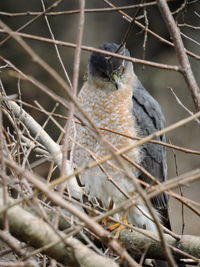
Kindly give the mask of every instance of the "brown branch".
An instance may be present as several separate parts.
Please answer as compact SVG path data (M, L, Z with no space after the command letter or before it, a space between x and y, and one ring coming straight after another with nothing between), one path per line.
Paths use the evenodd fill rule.
M146 27L147 26L145 26L141 23L139 21L135 20L135 24L140 28L143 30L145 30L146 29L147 33L151 35L162 42L170 46L174 47L174 44L171 42L162 37L148 28L147 30ZM122 18L124 18L130 22L134 19L133 18L127 14L122 10L117 10L118 13L124 17ZM196 59L200 60L200 56L199 56L195 54L190 51L186 50L186 53ZM105 2L114 9L117 7L111 3L107 0L102 0Z
M13 115L23 123L28 129L34 137L36 136L38 142L43 145L50 154L52 156L54 163L60 167L62 160L61 147L56 143L54 141L40 125L24 110L17 104L13 101L9 101L8 104L9 107L12 111ZM81 200L82 192L80 188L77 183L75 178L73 178L69 184L69 189L72 195L77 198ZM68 161L66 161L66 169L69 171L66 173L70 174L72 171L71 169Z
M32 246L36 248L42 247L50 243L55 242L56 244L44 251L44 253L57 261L66 265L75 266L97 266L102 267L102 265L109 266L119 266L113 261L105 257L103 257L98 255L90 249L85 246L79 241L71 237L67 239L67 236L61 232L59 232L63 239L65 239L65 245L58 237L50 226L39 218L24 210L18 206L14 206L7 211L8 220L9 222L10 232L17 238L21 241L25 242ZM3 208L2 195L2 188L0 191L0 207ZM4 218L4 214L0 212L0 222L1 228ZM13 202L10 198L8 202Z
M5 159L5 164L9 167L19 175L25 176L28 181L33 184L35 188L36 188L41 192L42 192L53 202L60 207L65 209L82 221L86 226L86 227L94 233L100 238L102 242L112 249L114 251L131 266L134 266L139 267L139 266L129 255L121 246L112 236L110 233L105 230L97 223L92 219L84 213L76 208L76 207L63 199L58 193L51 191L45 183L41 181L41 177L38 176L22 168L13 161L11 160Z
M59 74L52 68L41 58L34 51L20 36L16 35L15 36L15 32L12 32L8 26L0 20L0 24L2 28L14 38L32 59L34 61L46 71L51 77L55 79L55 80L67 93L70 100L75 106L77 109L83 116L86 120L87 124L87 126L91 127L94 131L101 139L113 156L118 160L118 154L113 152L113 150L108 143L103 137L99 131L96 127L92 119L88 116L87 112L84 111L81 106L80 103L78 103L76 98L69 89L65 82ZM99 53L107 54L107 53L108 52L97 49L101 52ZM119 55L114 53L113 52L113 56ZM110 56L112 54L110 53L109 53ZM125 57L122 58L125 59Z
M191 115L195 114L191 111L183 104L174 91L170 86L169 88L175 98L177 102L185 111ZM199 119L194 120L200 125L200 123Z
M148 142L153 139L180 127L197 118L200 117L200 112L198 112L192 116L189 117L171 125L165 128L146 137L135 143L121 149L116 152L115 151L116 155L124 154L125 153L136 147L140 146L147 142ZM88 164L79 168L73 173L70 175L65 177L61 177L55 180L50 184L52 187L69 179L74 176L78 175L79 174L85 170L99 165L111 159L113 155L109 154L101 159L102 160L95 161Z
M39 126L34 123L32 123L32 117L26 113L21 109L17 106L17 104L12 101L9 101L9 105L12 107L12 111L15 115L17 117L24 122L31 132L33 127L35 134L39 132L40 132L40 141L47 149L51 154L56 154L54 150L53 149L53 153L51 150L52 150L51 146L55 147L54 146L54 144L53 140L49 139L51 140L47 142L48 138L46 138L46 133L44 136L42 133L44 130ZM193 207L193 206L189 204L187 199L182 198L176 194L172 192L167 192L167 193L183 203L187 206L194 212L197 214L199 214L198 210ZM81 197L79 193L79 196L78 194L77 187L75 191L77 194L72 193L75 195L79 198ZM58 154L59 151L59 147L55 149ZM75 189L74 185L71 189ZM148 184L145 186L149 186ZM104 216L106 217L106 213ZM28 125L27 123L28 121ZM44 138L44 142L43 140ZM50 145L50 149L49 147Z
M1 260L1 267L39 267L39 266L36 262L32 261L15 261L17 262L10 261L2 262Z
M157 0L158 6L169 31L174 43L177 56L179 63L181 67L181 71L184 77L192 96L196 109L196 110L200 110L200 89L193 74L187 54L186 54L184 45L181 36L179 28L178 28L174 19L167 4L166 0Z
M72 85L73 95L76 97L78 90L78 84L80 71L81 51L81 47L83 35L85 18L85 1L83 0L79 0L80 10L79 20L77 32L77 45L75 49L74 59L73 70L73 76ZM70 133L73 126L73 119L75 111L75 106L73 102L71 104L70 102L69 118L64 128L65 128L63 140L63 144L62 149L63 155L62 164L61 174L62 176L65 172L65 166L67 158L67 154L68 154L67 150L69 138ZM73 149L74 148L70 147L71 152L70 154L70 158L73 153ZM64 189L65 185L63 185Z
M191 25L186 23L182 23L184 24L178 24L178 27L186 27L190 28L194 30L200 30L200 26Z
M108 266L118 266L114 262L104 257L98 255L86 247L79 241L73 238L67 238L64 233L59 231L59 233L65 241L65 245L55 233L53 229L46 223L39 218L26 211L17 205L12 206L13 200L9 197L9 204L12 204L7 211L10 230L13 236L24 242L28 242L28 244L36 248L45 247L41 252L55 259L64 264L70 264L73 266L77 266L77 262L83 266L94 266L101 266L101 264L110 264ZM143 253L148 246L146 257L165 260L165 256L162 247L160 246L158 234L142 229L132 229L130 230L126 229L120 232L120 239L126 247L135 258L139 258ZM173 250L173 254L176 260L190 258L199 263L200 253L200 237L188 235L179 236L178 239L164 233L164 237L169 247ZM0 192L0 208L4 208L2 201L2 189ZM3 212L0 212L0 225L2 225L3 217ZM48 245L52 243L52 247Z
M163 187L163 190L167 189L165 188L167 187ZM156 190L155 190L158 194L160 192Z
M20 246L18 240L17 240L12 236L11 235L9 232L4 230L5 231L0 230L0 239L4 241L19 257L21 257L25 255L25 253Z
M181 186L200 180L200 169L197 169L179 176L166 181L161 184L154 186L150 187L152 188L148 191L148 198L152 199L153 198L163 193L164 192L168 192L166 191L179 187L177 186ZM135 206L141 203L137 200L136 201L134 197L132 200L126 200L116 207L106 213L107 216L110 216L122 210L126 210L130 208L131 206ZM100 218L98 219L101 219L101 216L99 216Z
M160 141L156 140L150 140L149 143L157 144L160 145L180 151L185 153L197 155L200 155L200 151L191 149L184 147L178 146L173 144ZM50 116L58 118L65 120L68 120L68 117L54 112L50 112L43 109L41 106L37 107L25 102L21 101L20 101L25 107L26 106L30 107L30 108L38 111L47 115L48 116ZM96 127L100 130L101 130L109 132L122 136L135 140L142 140L142 138L140 137L132 136L121 132L106 128L102 127ZM58 122L54 120L52 121L56 124L60 131L62 131L64 134L64 130L62 126L58 124ZM83 125L82 122L76 121L75 122L75 123ZM193 113L189 114L192 115L193 115ZM15 102L19 102L19 101L15 100L17 101Z
M71 87L71 82L68 74L65 68L62 58L61 58L59 50L56 44L54 45L56 52L56 54L58 58L60 64L62 68L66 78L70 87ZM54 39L55 41L55 38L52 30L47 16L46 15L45 13L45 19L50 35L53 41ZM43 11L44 13L46 9L45 6L44 1L42 0L41 1L43 9Z
M146 257L155 259L164 260L165 258L164 252L162 247L158 241L158 233L153 233L147 230L140 229L140 233L137 231L124 229L126 230L121 231L120 235L120 239L126 247L134 257L140 257L148 246ZM173 255L176 260L186 258L193 258L196 263L200 263L200 237L190 235L186 235L180 236L180 239L178 240L167 234L164 234L164 237L167 243L173 251Z
M56 1L50 6L45 10L43 12L39 12L41 13L37 15L32 19L27 22L16 30L16 31L20 31L24 29L28 26L32 24L34 22L39 18L44 15L44 14L52 9L57 7L63 0L58 0ZM10 39L11 37L12 36L8 36L0 42L0 46Z
M40 142L45 146L48 151L52 154L52 150L51 146L55 147L54 146L54 142L51 138L47 146L46 142L49 138L46 138L46 133L44 136L42 133L44 130L39 126L33 123L31 123L33 119L30 115L27 114L24 110L19 108L13 101L9 101L9 104L12 109L13 114L18 118L23 121L23 122L28 128L32 133L32 128L35 130L34 134L40 132ZM172 196L185 205L198 215L200 214L198 210L188 203L190 201L187 199L183 198L171 191L170 192L166 192L171 196ZM72 187L68 187L68 188L72 193L72 195L77 197L77 198L81 199L81 194L76 186L73 183ZM165 145L167 144L160 142L156 141L152 141L151 142ZM151 180L152 179L158 183L158 182L154 177L150 176ZM127 135L124 135L128 138L134 138ZM145 183L143 184L147 187L149 187L149 185ZM140 140L143 138L136 138L136 140ZM119 132L115 132L113 133L120 134ZM49 113L49 117L53 114ZM41 111L42 110L41 106L39 110ZM58 150L57 154L59 152L59 148L58 146ZM140 168L138 165L135 167ZM57 164L59 164L59 161L57 161ZM144 172L144 169L140 170ZM29 123L27 125L26 121L27 122ZM103 130L105 130L104 127ZM149 173L146 174L149 175ZM43 140L44 137L44 142ZM105 216L106 218L106 213Z
M94 52L99 53L118 58L122 59L135 63L149 66L162 69L174 71L179 71L179 67L178 66L170 65L154 62L149 61L131 57L125 56L118 54L102 50L96 48L83 45L82 44L81 49L82 49L89 52ZM19 37L19 36L22 37L39 41L55 44L68 47L75 48L76 48L77 45L73 43L61 41L54 40L47 38L24 33L16 32L9 30L9 31L5 29L4 30L0 30L0 32L5 32L10 34L15 40L14 36ZM33 61L37 62L38 64L38 58L32 56ZM3 25L2 22L0 22L0 25ZM31 55L32 53L28 54Z
M42 113L48 115L46 116L51 116L52 121L53 121L60 131L64 133L64 130L62 126L58 124L59 123L52 118L53 117L58 118L64 120L68 120L68 117L54 112L51 112L44 110L38 103L36 104L40 106L38 107L37 107L31 104L21 101L16 100L16 102L21 103L25 106L38 111ZM200 151L191 149L184 147L178 146L171 143L168 143L156 140L150 140L149 143L157 144L160 145L180 151L189 154L200 155ZM134 136L110 129L102 127L96 127L100 130L106 131L109 132L122 136L135 140L143 140L141 139L143 138ZM76 124L80 124L84 126L82 123L83 122L75 121ZM193 115L193 113L189 114L192 115Z
M113 8L101 8L85 9L85 13L104 12L113 12L119 10L127 10L137 8L139 8L153 6L157 5L157 1L153 1L151 2L125 6L121 6ZM32 11L14 13L6 12L2 12L1 10L0 15L5 16L13 17L24 16L28 16L43 15L43 12L41 15L41 12L30 12ZM80 9L77 9L75 10L58 11L54 12L48 12L44 15L50 16L67 15L72 14L76 14L80 13ZM177 0L168 0L166 1L171 2L175 1Z
M19 36L15 35L15 33L11 32L8 26L6 26L1 20L0 24L2 27L4 29L14 38L31 57L34 61L38 64L57 81L60 86L67 92L70 99L73 103L86 119L89 124L89 126L91 126L106 145L114 158L121 164L122 164L119 157L118 153L115 152L110 146L103 138L100 133L96 128L94 123L93 122L89 117L86 112L82 109L80 105L76 100L74 96L69 90L62 78L56 73L54 69L53 69L37 55L29 45ZM162 242L163 245L165 249L167 257L172 266L173 264L173 259L170 255L170 252L165 244L165 240L162 237L161 228L160 230L158 221L151 208L151 204L148 199L145 198L145 194L143 194L143 192L138 183L134 178L131 173L128 174L128 168L125 168L125 164L123 167L132 181L134 182L137 189L140 193L152 216L158 228ZM128 256L128 253L126 256L128 262L131 262L131 260ZM100 52L102 53L101 49ZM150 137L153 138L154 136Z

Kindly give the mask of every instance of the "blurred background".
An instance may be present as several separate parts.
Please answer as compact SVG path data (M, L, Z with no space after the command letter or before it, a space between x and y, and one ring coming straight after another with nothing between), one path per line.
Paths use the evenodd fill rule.
M188 116L187 112L178 104L169 88L170 86L186 107L195 112L194 104L184 79L179 73L141 65L135 64L135 71L144 86L156 99L160 103L166 118L166 125L170 125ZM129 24L122 15L115 11L111 12L93 12L85 12L85 23L83 41L84 45L96 47L105 42L121 43ZM178 64L174 49L159 40L135 25L131 29L127 42L127 47L133 57L161 63L174 65ZM181 27L181 32L190 38L182 37L186 48L200 57L200 1L169 1L170 9L174 12L174 16L179 24L198 26L196 29L186 26ZM0 46L0 55L8 59L21 70L39 80L65 99L65 94L51 78L36 64L30 58L14 40L11 39ZM20 88L22 100L31 104L36 100L49 111L54 107L55 103L37 88L25 80L21 80L8 69L3 69L0 74L5 88L8 95L18 93ZM40 0L0 0L0 17L11 29L16 30L34 17L35 15L26 14L19 16L5 13L38 12L42 12L42 5ZM76 44L79 13L69 13L48 17L55 39ZM200 157L194 155L168 149L168 166L169 178L200 167ZM170 133L166 136L173 144L200 151L200 128L197 123L193 122ZM170 37L156 4L139 10L139 22L169 41ZM50 65L64 78L64 74L59 62L53 45L35 40L26 39L25 41ZM200 217L184 207L185 234L195 234L200 235ZM44 37L51 38L44 17L40 17L26 28L22 32ZM173 228L177 233L181 233L182 225L181 205L171 198L170 203L170 214ZM66 47L59 46L59 50L66 69L71 80L73 73L74 49ZM200 181L182 188L183 195L195 201L200 203ZM79 0L64 0L51 11L67 11L79 9ZM83 85L83 77L87 70L89 53L82 50L80 71L79 88ZM106 1L100 0L86 0L86 9L108 8ZM200 85L200 60L190 57L193 72ZM47 117L41 113L31 109L25 108L41 125ZM59 130L50 122L45 128L55 141L59 135ZM138 4L142 1L124 0L112 0L111 3L117 6ZM58 107L56 112L63 115L68 113L63 107ZM124 12L133 17L137 9L124 10ZM44 0L46 8L56 1ZM0 33L0 41L7 36ZM45 175L45 167L40 172ZM64 121L59 122L64 125ZM176 189L179 194L180 189Z

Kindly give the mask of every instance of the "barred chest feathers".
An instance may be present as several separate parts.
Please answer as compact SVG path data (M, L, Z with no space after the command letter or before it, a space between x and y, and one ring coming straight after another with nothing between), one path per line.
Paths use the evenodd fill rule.
M94 122L97 127L113 130L131 136L137 136L137 127L135 123L133 115L132 88L126 87L113 90L98 89L96 85L94 91L91 83L90 86L83 86L78 98L83 108ZM107 208L111 199L117 204L124 198L123 194L114 186L110 180L110 176L126 193L133 193L134 189L133 182L120 170L116 161L112 159L108 162L88 170L81 174L80 179L85 185L86 192L91 196L97 197L102 200L103 203ZM76 146L74 157L75 163L78 167L84 165L96 159L97 160L110 153L108 149L96 135L81 125L77 125L77 140L81 146ZM134 140L112 132L101 130L103 137L117 149L120 149L135 142ZM126 154L130 160L139 163L141 158L141 153L139 148L136 148ZM132 173L138 178L138 170L129 164Z

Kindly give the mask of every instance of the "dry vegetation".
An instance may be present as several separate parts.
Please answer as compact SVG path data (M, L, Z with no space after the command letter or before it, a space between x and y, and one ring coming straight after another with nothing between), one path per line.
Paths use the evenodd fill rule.
M1 242L0 259L0 266L121 266L142 266L146 257L154 259L167 259L169 266L176 266L174 259L180 259L191 265L200 265L200 208L199 188L200 172L200 149L199 140L200 112L199 65L199 40L193 32L199 32L200 13L198 13L198 0L172 1L161 0L153 1L90 1L80 0L75 4L71 1L31 1L29 10L24 1L19 0L17 4L1 2L0 41L0 90L1 97L0 126L0 157L1 161L0 172L1 181L0 194L0 238ZM83 164L74 171L72 159L68 160L68 152L66 148L69 141L69 129L73 123L81 123L75 115L77 111L82 112L76 96L81 86L80 79L85 71L87 52L98 51L97 46L108 38L109 33L115 42L126 41L128 48L137 45L135 39L139 38L141 59L134 57L128 58L135 64L157 72L145 72L144 83L154 86L156 84L148 76L155 76L158 96L165 111L168 124L166 128L136 142L134 146L139 146L146 142L152 142L155 137L165 133L173 141L161 144L168 148L169 162L169 180L160 184L140 190L137 196L108 211L102 209L85 201L84 189L77 181L75 177L86 169L109 160L114 155L108 150L107 156L88 165ZM115 221L112 216L121 209L136 205L141 201L141 196L145 202L164 191L170 196L172 213L171 220L177 231L171 232L158 224L158 234L128 225L126 229L122 230L118 240L99 223L105 218ZM100 135L91 121L87 120L85 127L89 127ZM125 147L117 153L119 158L123 152L134 147ZM111 32L117 30L116 23L120 23L118 37ZM170 96L164 89L172 87ZM187 194L186 188L195 190ZM187 155L182 160L180 154ZM175 203L180 203L177 209ZM189 133L183 135L184 130Z

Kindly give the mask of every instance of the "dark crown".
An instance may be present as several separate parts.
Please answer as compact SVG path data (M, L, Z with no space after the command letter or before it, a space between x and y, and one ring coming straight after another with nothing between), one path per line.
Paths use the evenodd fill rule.
M98 76L102 78L106 78L109 77L120 68L123 64L127 65L128 62L122 59L94 52L91 56L89 62L89 70L90 74L94 76ZM119 45L118 45L114 43L106 43L100 46L99 45L99 49L107 51L114 53L117 53L126 56L130 56L129 52L124 46L119 49Z

